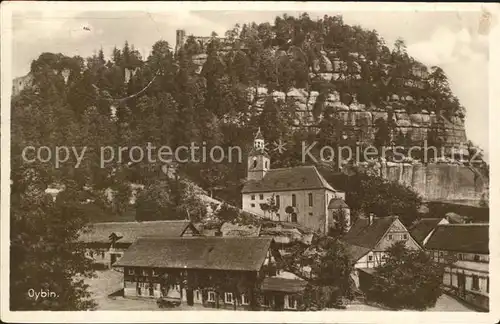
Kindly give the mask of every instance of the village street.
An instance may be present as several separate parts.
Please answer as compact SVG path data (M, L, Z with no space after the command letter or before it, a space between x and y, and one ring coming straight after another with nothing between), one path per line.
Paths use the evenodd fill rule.
M86 281L90 286L90 290L96 303L98 304L97 309L102 310L166 310L158 308L155 299L138 299L126 298L119 296L108 296L122 289L121 282L123 274L115 270L96 271L97 277ZM461 311L465 312L474 310L446 294L442 294L439 298L435 306L426 311L441 312ZM385 309L355 302L348 306L346 310L351 311L379 311ZM215 310L222 311L222 309L216 309L206 308L198 305L194 306L181 305L181 306L172 310ZM328 311L342 311L337 309L328 309Z

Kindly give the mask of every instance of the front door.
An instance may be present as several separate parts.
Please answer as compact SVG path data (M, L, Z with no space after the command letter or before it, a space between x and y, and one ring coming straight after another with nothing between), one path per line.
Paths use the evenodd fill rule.
M276 294L278 295L275 295L275 310L280 311L284 310L284 295L280 294Z
M458 289L458 295L463 298L464 296L465 298L465 275L462 273L457 273Z
M187 289L186 294L187 299L187 303L189 306L193 306L194 302L194 297L193 290L191 289Z

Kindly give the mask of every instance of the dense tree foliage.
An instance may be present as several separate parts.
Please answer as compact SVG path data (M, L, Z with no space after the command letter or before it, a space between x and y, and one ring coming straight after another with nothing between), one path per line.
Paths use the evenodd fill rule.
M341 299L352 299L354 295L353 287L353 283L350 277L353 270L352 262L344 244L339 240L335 238L324 236L320 236L313 241L311 246L307 247L297 242L290 250L290 253L283 256L280 267L301 277L308 282L304 295L304 308L309 310L336 307L339 303Z
M378 217L382 217L394 215L398 215L401 221L406 225L411 225L414 220L418 217L418 210L422 202L422 198L410 188L396 182L386 180L376 175L371 175L358 169L350 175L341 175L341 176L325 173L326 179L338 185L338 188L346 192L346 202L351 210L351 219L355 221L356 215L373 213Z
M418 251L410 250L405 247L404 242L397 242L388 251L388 257L385 264L377 268L374 277L374 281L367 294L367 297L372 300L378 302L395 309L409 309L422 310L434 306L437 300L442 293L441 288L444 269L442 265L437 264L423 251Z

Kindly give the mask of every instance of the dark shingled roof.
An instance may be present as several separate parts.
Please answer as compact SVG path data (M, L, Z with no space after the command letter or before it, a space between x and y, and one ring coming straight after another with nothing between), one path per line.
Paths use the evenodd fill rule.
M443 219L439 218L425 218L421 219L416 223L409 229L411 236L420 244L422 244L424 240L429 234L433 230L438 226L438 223Z
M349 255L353 264L357 262L360 258L367 254L367 253L372 250L370 248L362 247L354 245L349 244L345 244L347 252Z
M289 293L298 293L302 292L305 288L308 283L304 280L294 279L290 279L275 277L268 277L263 280L261 286L261 290L266 291L282 292Z
M334 198L330 200L328 207L328 209L334 209L345 208L349 208L349 207L343 199L339 198Z
M374 217L372 225L369 225L369 219L363 218L358 219L347 233L344 235L343 240L348 244L366 248L373 249L387 231L393 222L399 218L396 216L391 216L380 218Z
M175 268L225 270L258 271L262 266L270 247L272 238L250 237L201 237L168 238L140 238L125 251L124 255L114 266L169 268Z
M444 225L439 225L426 243L425 248L427 249L451 251L459 252L489 254L489 224L446 224Z
M97 223L91 224L91 231L80 235L78 241L86 243L109 243L110 239L109 236L113 233L123 237L117 241L123 243L131 243L135 242L137 238L145 236L155 236L176 237L180 237L187 228L191 226L189 221L181 220L178 221L170 220L168 221L156 221L134 222L113 222ZM195 231L197 230L193 227Z
M268 171L262 180L256 182L255 180L246 182L242 190L243 193L279 191L304 190L315 189L328 189L332 191L336 191L324 178L314 166L297 166L299 167L288 168L272 169Z

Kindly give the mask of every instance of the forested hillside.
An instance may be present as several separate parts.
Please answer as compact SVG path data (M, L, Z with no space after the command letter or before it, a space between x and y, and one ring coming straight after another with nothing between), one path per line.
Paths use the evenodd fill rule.
M328 17L315 21L305 14L298 17L277 17L274 24L265 23L237 25L221 39L215 34L206 47L190 36L176 54L165 40L155 43L149 56L145 58L129 43L107 55L101 49L96 56L85 58L45 52L30 65L33 84L12 99L12 150L13 192L26 189L26 171L33 173L32 164L21 164L21 151L26 145L41 146L88 147L82 165L77 169L69 162L57 169L47 164L37 164L35 178L43 184L68 183L95 193L111 188L116 192L115 208L118 212L129 196L128 182L153 186L163 175L161 163L131 163L125 154L123 159L100 167L99 148L107 146L120 147L145 146L149 141L154 146L167 145L174 148L192 143L248 148L256 130L260 127L267 141L272 142L281 139L287 143L287 150L282 154L271 152L272 168L301 164L301 141L306 140L331 145L388 145L392 142L406 146L426 140L437 146L449 144L448 135L453 137L451 142L460 142L466 138L463 129L464 109L451 91L443 70L438 67L428 68L408 55L404 41L398 40L391 51L377 32L343 24L342 16ZM178 173L235 205L239 204L241 184L246 172L246 160L220 163L186 163L178 165ZM175 198L176 205L188 204L189 198L178 183L162 191ZM370 112L370 122L365 122L363 117L353 117L345 111Z

